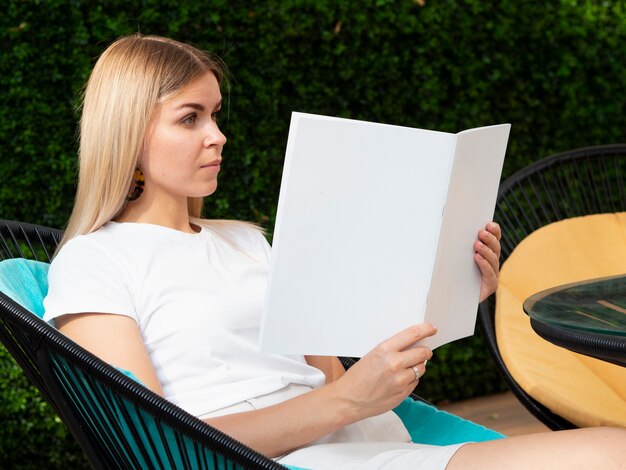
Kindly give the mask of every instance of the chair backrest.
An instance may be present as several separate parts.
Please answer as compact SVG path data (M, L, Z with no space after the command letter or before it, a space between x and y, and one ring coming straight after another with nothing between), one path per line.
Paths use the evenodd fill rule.
M4 220L0 220L0 260L15 258L22 258L36 260L50 263L54 254L62 235L62 231L55 229L27 223Z
M626 174L626 144L582 148L544 158L515 173L500 185L494 218L501 226L503 231L501 263L505 262L518 244L532 232L550 223L574 217L602 213L626 211L626 192L624 185ZM516 382L509 372L499 352L496 339L494 318L495 310L495 300L493 296L479 306L479 317L488 347L499 371L510 388L527 409L552 429L568 429L576 426L552 412L528 395Z
M626 210L626 191L624 186L626 175L626 144L618 144L583 148L545 158L530 165L506 179L499 188L494 218L502 226L505 236L502 241L502 262L504 262L520 241L537 229L552 222L574 217L600 213L619 212Z
M252 468L275 469L285 468L208 425L144 387L74 343L31 311L29 302L43 298L46 287L39 285L46 267L32 261L3 261L0 266L0 339L31 381L52 406L80 444L94 469L134 468L242 469ZM33 225L0 220L0 260L19 257L49 261L61 236L61 231ZM27 284L30 288L19 290Z

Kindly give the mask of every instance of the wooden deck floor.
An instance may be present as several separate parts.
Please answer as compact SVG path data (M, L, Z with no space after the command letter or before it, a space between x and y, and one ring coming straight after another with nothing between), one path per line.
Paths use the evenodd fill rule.
M510 436L546 431L550 430L523 407L511 392L476 398L439 407L447 411L500 432L505 435Z

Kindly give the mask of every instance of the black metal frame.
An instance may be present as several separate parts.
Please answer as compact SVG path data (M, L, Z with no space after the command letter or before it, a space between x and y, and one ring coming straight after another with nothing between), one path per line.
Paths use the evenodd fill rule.
M568 218L601 213L626 211L626 193L624 185L626 174L626 144L611 145L582 148L544 158L519 171L504 181L499 188L494 220L500 224L503 232L501 262L504 263L515 248L525 237L542 226ZM574 424L552 412L525 392L510 374L498 350L495 329L495 298L492 296L479 306L479 317L488 347L498 370L513 393L530 412L553 430L576 428Z
M548 341L576 352L624 367L626 367L626 337L616 336L590 332L585 332L556 327L530 318L531 327L540 336Z

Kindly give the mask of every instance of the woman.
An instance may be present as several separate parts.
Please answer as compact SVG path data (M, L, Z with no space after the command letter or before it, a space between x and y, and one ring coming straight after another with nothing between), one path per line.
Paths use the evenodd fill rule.
M432 354L428 348L408 346L437 332L433 325L415 325L382 342L346 373L337 358L261 355L256 344L270 248L257 228L241 222L199 220L202 198L215 192L226 138L216 125L222 102L220 88L223 74L218 62L191 46L162 38L136 35L115 41L100 57L86 86L81 123L80 166L76 203L63 240L49 273L50 290L45 302L46 316L65 334L106 361L131 372L149 388L249 446L284 463L319 468L344 464L349 468L583 468L624 464L624 430L594 429L436 447L413 444L400 420L390 411L414 389ZM476 262L482 274L481 301L494 292L497 285L500 228L492 223L480 232L474 246Z

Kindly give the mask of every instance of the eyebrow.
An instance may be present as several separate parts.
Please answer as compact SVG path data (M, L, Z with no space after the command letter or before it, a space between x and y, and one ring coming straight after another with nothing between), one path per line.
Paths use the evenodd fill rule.
M191 108L199 111L203 111L205 110L205 106L201 104L197 103L182 103L178 108L178 109ZM220 109L222 106L222 101L220 98L220 100L216 105L214 109Z

